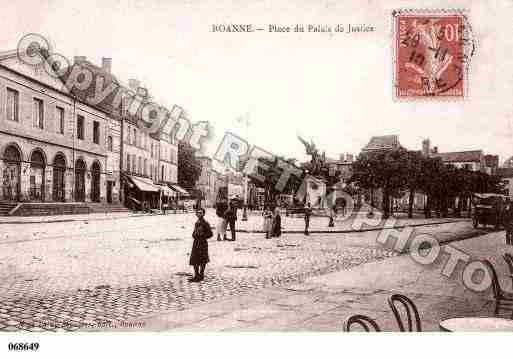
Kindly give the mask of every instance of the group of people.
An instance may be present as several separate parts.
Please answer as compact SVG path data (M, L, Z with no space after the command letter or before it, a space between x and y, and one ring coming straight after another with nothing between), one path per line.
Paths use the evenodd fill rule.
M236 241L236 231L235 226L237 219L237 207L235 203L228 201L219 201L216 205L216 214L218 218L217 231L217 241ZM231 238L227 238L226 233L228 225L230 228Z
M213 233L210 225L205 219L205 209L198 206L196 210L197 219L192 236L194 240L190 257L189 263L194 269L194 276L189 280L192 282L198 282L204 280L204 273L206 265L209 261L208 246L208 239L213 237ZM217 241L236 241L236 230L235 226L237 219L237 207L235 203L228 201L219 201L216 205L216 214L218 218L217 229ZM277 205L266 205L262 214L263 216L263 229L266 239L280 237L282 232L282 226L280 210ZM304 210L304 215L305 227L304 234L309 236L309 227L312 210L310 203L307 203ZM330 218L329 227L333 226L337 211L334 205L330 210L329 216ZM227 238L226 232L229 225L232 238Z
M194 230L192 235L193 239L193 243L189 261L189 263L194 269L194 276L188 280L194 282L198 282L203 281L206 264L209 263L208 243L208 239L213 237L213 233L210 225L205 219L205 209L198 205L196 208L196 215L198 219L195 225ZM235 225L237 218L237 207L234 203L227 201L221 201L216 204L216 214L218 218L217 231L217 241L236 241L236 236ZM231 238L227 238L226 233L228 225L230 228L231 234Z
M278 206L272 206L268 205L270 206L266 206L262 214L264 219L263 226L263 230L265 234L265 238L268 239L274 237L281 237L281 216L280 211Z

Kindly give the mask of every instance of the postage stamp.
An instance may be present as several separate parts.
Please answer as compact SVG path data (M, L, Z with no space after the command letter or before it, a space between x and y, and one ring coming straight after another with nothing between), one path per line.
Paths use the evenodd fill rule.
M405 9L392 12L394 81L394 94L396 99L415 100L415 99L454 100L463 99L467 96L469 68L470 60L475 51L475 47L469 22L465 10L448 10Z

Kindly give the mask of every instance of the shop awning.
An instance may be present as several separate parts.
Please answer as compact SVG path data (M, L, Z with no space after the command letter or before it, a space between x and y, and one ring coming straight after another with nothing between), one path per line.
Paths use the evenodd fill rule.
M177 196L176 195L177 192L167 186L163 185L158 185L158 186L161 190L164 196L171 197Z
M159 187L153 184L151 180L135 176L129 176L130 180L136 185L139 190L147 192L157 192L159 191Z
M170 185L168 186L170 187L174 190L180 194L185 195L189 195L189 194L186 190L179 186L175 184Z

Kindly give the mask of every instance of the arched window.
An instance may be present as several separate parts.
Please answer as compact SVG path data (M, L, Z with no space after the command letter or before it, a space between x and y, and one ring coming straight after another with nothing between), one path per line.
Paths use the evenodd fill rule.
M144 167L143 172L145 176L146 176L148 172L146 171L148 171L147 164L147 159L144 159Z
M133 130L133 143L136 147L137 145L137 133L135 127Z
M7 201L18 201L20 196L21 182L20 180L21 176L21 154L16 146L10 144L6 149L3 155L3 160L5 165L3 173L3 180L2 185L3 199Z
M138 174L141 174L142 172L142 159L139 155L138 160Z
M53 200L57 202L65 202L65 180L66 164L64 156L61 154L57 154L54 159L53 168Z
M113 140L112 136L108 136L107 141L107 146L109 151L113 151Z
M76 160L75 169L75 201L80 202L84 202L85 200L85 180L86 166L85 162L81 159Z
M100 165L96 160L91 167L91 200L94 202L100 202L100 183L101 169Z
M30 161L30 175L29 179L30 187L29 194L30 200L37 201L44 201L45 193L44 194L45 174L45 165L46 167L44 156L41 151L37 150L32 153Z
M163 183L164 179L164 165L162 165L161 170L161 180Z
M130 172L131 168L130 170L130 154L127 154L126 163L126 171L129 172Z

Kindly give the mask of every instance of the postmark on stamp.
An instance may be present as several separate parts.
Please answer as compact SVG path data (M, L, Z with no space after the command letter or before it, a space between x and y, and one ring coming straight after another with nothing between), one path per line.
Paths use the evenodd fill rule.
M418 99L451 100L464 99L467 95L470 60L475 51L475 46L470 25L464 10L409 10L396 10L392 12L394 67L394 94L396 99L414 100Z

